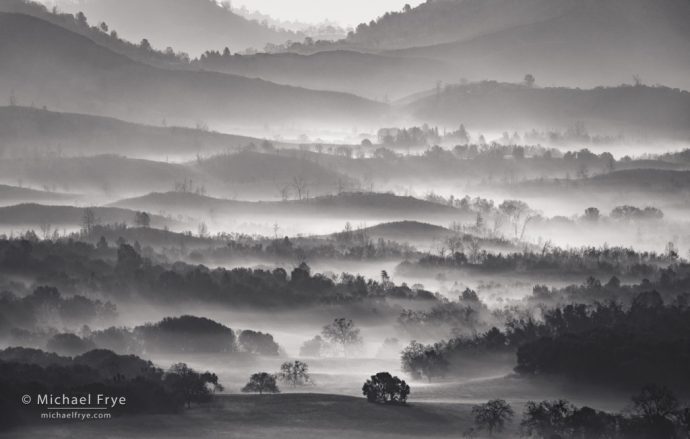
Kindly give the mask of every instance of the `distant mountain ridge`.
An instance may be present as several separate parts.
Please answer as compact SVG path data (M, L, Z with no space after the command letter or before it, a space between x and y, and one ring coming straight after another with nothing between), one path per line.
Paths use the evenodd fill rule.
M137 42L146 37L155 48L164 49L171 45L174 49L185 51L194 57L206 50L229 48L233 51L240 51L250 48L261 50L267 44L281 44L288 40L303 40L303 34L267 26L257 21L247 19L243 17L213 0L81 0L77 2L66 1L58 3L59 9L74 13L82 11L92 23L105 22L127 39Z
M493 81L486 81L481 83L451 86L429 96L423 97L406 106L406 111L427 122L445 124L455 124L459 119L470 126L484 129L515 130L538 128L569 128L580 122L597 131L614 135L627 132L640 136L663 136L670 138L687 139L690 134L690 92L663 87L634 86L606 87L587 89L556 87L530 87L525 85L500 83Z
M690 89L690 54L687 48L690 43L690 3L684 0L519 0L437 0L424 3L405 12L390 13L371 23L360 25L354 34L324 50L344 49L375 51L391 55L433 59L454 63L457 75L473 80L494 79L514 82L530 72L543 84L580 86L615 85L632 80L633 75L638 75L645 81Z
M171 124L188 125L201 122L212 125L216 123L226 126L263 126L267 124L275 124L307 122L337 125L373 123L388 110L385 105L343 93L317 91L275 84L267 81L211 72L168 70L141 64L98 45L86 38L44 21L25 15L0 13L0 56L3 60L3 68L0 72L0 88L11 91L20 104L33 103L62 111L77 112L116 117L130 121L159 124L164 120Z
M345 220L386 219L403 219L421 221L427 218L441 218L446 220L474 218L473 214L451 207L410 197L397 196L392 194L355 192L300 200L261 202L238 201L214 198L191 193L170 192L166 193L153 193L139 197L121 200L109 206L139 210L146 209L151 211L175 215L223 217L259 219L292 218L337 218Z

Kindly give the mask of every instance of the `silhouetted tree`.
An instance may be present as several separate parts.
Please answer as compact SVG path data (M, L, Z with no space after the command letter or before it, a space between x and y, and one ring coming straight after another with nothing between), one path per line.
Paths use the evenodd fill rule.
M574 408L568 401L562 400L554 401L543 401L539 403L532 401L527 402L523 418L521 422L521 426L523 433L529 436L534 436L545 439L565 436L568 430L567 419L573 413Z
M504 400L496 399L483 404L477 405L473 407L472 412L475 424L478 430L488 430L489 436L493 436L494 431L501 432L504 428L506 423L511 421L514 415L514 412L510 405Z
M524 78L524 84L529 87L533 87L536 81L535 77L531 74L527 74Z
M141 49L148 52L148 51L152 51L152 47L149 41L145 38L141 40L140 45L139 45Z
M266 372L252 374L248 382L241 390L242 392L249 393L256 393L263 394L264 392L269 393L281 393L277 385L275 376Z
M222 389L218 382L217 376L209 373L201 374L188 367L184 362L172 365L165 375L164 382L189 408L192 403L199 403L208 402L211 398L211 390L207 385L211 385L213 389Z
M384 404L405 404L408 396L410 392L410 388L405 381L393 376L387 372L379 372L366 381L361 390L369 402Z
M151 219L149 214L145 212L141 211L142 212L136 212L135 215L134 221L136 226L143 227L149 227L151 222Z
M643 433L646 437L658 439L671 439L675 437L675 427L674 422L680 411L680 405L678 400L671 390L664 386L648 385L643 387L640 393L632 397L634 416L632 420L634 427L639 433Z
M281 366L279 374L280 379L293 387L300 385L304 385L310 382L310 376L308 372L309 367L305 362L297 360L293 362L284 362Z

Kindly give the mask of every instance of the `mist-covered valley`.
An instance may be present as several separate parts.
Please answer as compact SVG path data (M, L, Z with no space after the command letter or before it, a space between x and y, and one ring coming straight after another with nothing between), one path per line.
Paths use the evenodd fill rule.
M322 25L281 28L281 19L216 1L6 0L0 4L0 437L382 437L669 438L687 438L690 433L690 96L687 79L690 8L684 1L466 0L431 0L416 6L405 5L350 30ZM79 397L124 397L121 405L81 404Z

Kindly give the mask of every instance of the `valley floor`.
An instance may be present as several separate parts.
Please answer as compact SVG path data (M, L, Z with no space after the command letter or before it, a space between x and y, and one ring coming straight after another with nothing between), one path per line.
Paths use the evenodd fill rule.
M625 409L629 402L629 393L568 384L556 380L528 379L510 376L427 384L419 382L412 383L413 392L407 406L384 406L368 403L363 396L354 396L355 384L349 384L350 394L304 393L289 393L262 395L229 394L217 395L212 403L202 406L195 406L179 414L159 415L123 416L105 420L65 423L47 421L31 426L24 426L0 435L2 439L40 438L44 439L139 438L165 439L182 438L226 438L249 439L278 438L282 439L351 438L461 438L473 425L472 406L494 398L505 398L515 410L515 417L501 438L519 437L519 423L527 401L565 398L580 406L586 405L597 409L615 412ZM324 390L317 387L313 390L317 392Z
M13 438L75 438L190 438L194 437L215 438L289 438L301 439L328 438L461 437L463 431L471 425L471 404L412 403L407 406L382 406L369 403L363 398L335 395L313 394L280 394L276 395L225 395L217 397L213 405L193 408L179 415L149 415L121 417L104 421L76 422L68 424L50 423L17 429L0 437Z

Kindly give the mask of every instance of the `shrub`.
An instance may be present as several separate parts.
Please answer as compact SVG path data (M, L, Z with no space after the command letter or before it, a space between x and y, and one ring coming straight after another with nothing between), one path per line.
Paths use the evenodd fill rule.
M410 393L410 388L405 381L393 376L387 372L379 372L366 381L362 389L363 393L369 402L384 404L405 404L408 396Z

